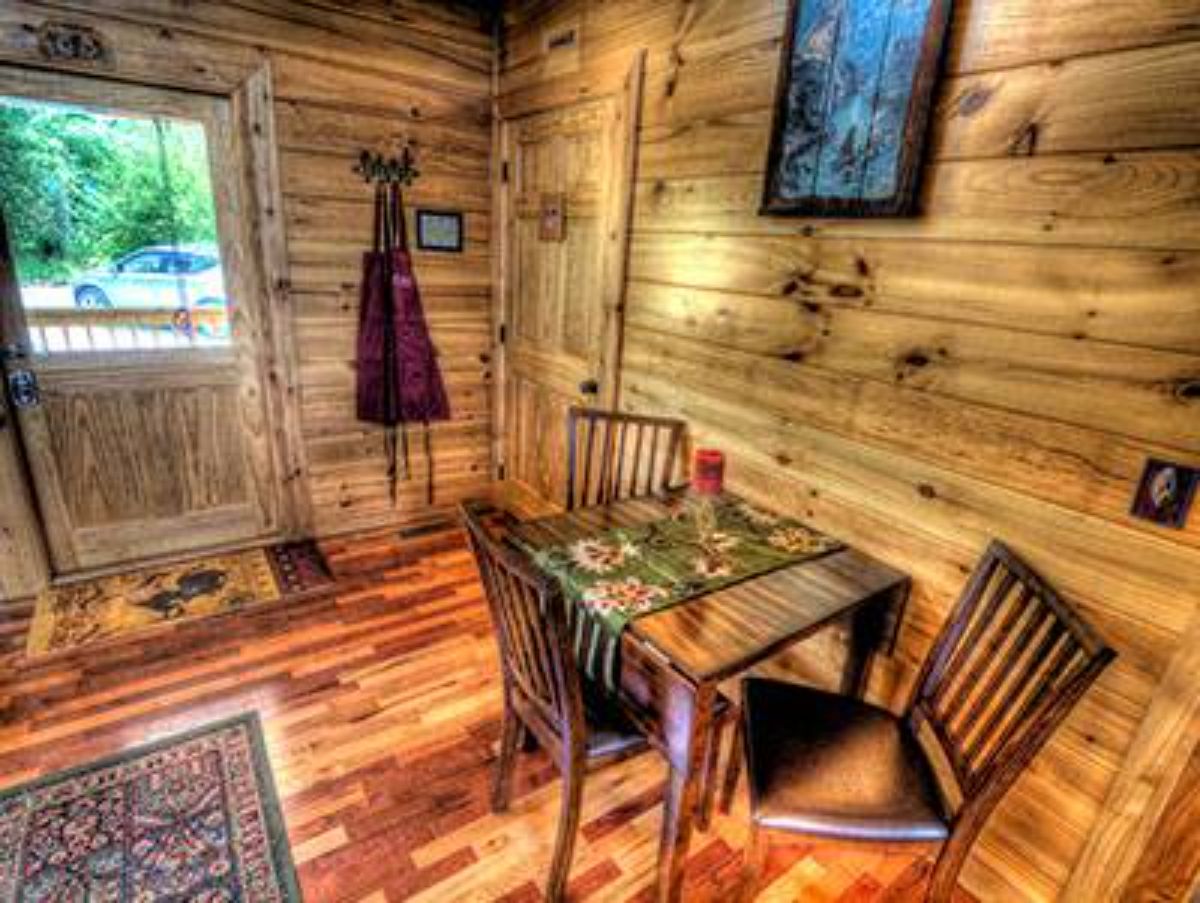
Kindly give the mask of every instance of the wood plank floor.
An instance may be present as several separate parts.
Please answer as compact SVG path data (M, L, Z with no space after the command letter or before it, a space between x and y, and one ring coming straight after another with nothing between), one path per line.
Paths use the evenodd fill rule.
M487 788L498 736L500 697L496 654L472 560L457 530L441 529L413 535L364 537L325 544L339 581L336 592L320 598L166 628L152 635L52 660L26 661L16 652L28 611L19 607L0 628L10 647L0 658L0 786L8 786L250 709L260 711L305 897L310 901L536 901L549 855L558 802L556 773L541 753L524 755L512 812L496 817L487 807ZM651 753L593 775L588 782L571 889L572 900L651 901L665 764ZM911 856L801 845L776 849L761 901L860 901L909 899L926 866ZM688 871L687 901L727 899L737 886L745 811L741 801L733 813L696 838Z

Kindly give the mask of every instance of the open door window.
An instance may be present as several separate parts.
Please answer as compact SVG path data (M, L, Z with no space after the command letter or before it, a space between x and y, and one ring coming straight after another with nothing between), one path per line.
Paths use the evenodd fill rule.
M76 105L0 96L0 181L5 185L3 203L18 279L30 354L45 356L223 347L231 343L228 296L221 254L207 130L202 120L98 110Z

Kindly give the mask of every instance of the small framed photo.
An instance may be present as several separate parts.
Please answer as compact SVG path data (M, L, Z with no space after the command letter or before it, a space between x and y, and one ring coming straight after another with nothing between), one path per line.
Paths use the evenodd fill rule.
M463 223L463 214L458 211L418 209L416 214L417 250L451 253L462 253L464 246Z
M1131 513L1135 516L1174 529L1181 529L1185 526L1190 508L1200 482L1200 470L1155 459L1149 459L1137 490Z

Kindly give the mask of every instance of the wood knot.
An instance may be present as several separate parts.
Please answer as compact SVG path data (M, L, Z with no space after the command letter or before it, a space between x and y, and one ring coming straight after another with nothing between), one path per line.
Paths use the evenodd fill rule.
M787 296L794 294L800 289L800 283L795 279L791 279L782 286L781 293L782 295Z
M830 293L833 297L840 298L861 298L864 294L863 289L855 285L841 284L831 286Z
M1200 379L1189 379L1180 382L1176 387L1174 394L1180 400L1186 402L1191 402L1200 400Z
M973 87L957 99L957 113L964 117L971 117L986 105L993 93L991 88L981 84Z
M928 366L931 362L930 357L925 353L919 350L914 350L905 355L902 359L903 365L910 368L919 369Z
M806 354L803 350L794 350L788 351L780 355L782 359L791 363L802 363L806 358Z
M917 487L918 494L923 498L928 499L933 499L937 497L936 489L930 484L926 483L920 483Z
M801 303L806 311L813 314L819 314L822 310L821 304L817 302L809 300L806 300Z
M1014 137L1010 143L1009 152L1010 156L1023 156L1030 157L1035 155L1039 134L1039 127L1037 123L1032 122L1025 125Z
M673 98L677 89L680 61L677 54L673 52L673 59L665 81L664 92L665 98L669 99Z

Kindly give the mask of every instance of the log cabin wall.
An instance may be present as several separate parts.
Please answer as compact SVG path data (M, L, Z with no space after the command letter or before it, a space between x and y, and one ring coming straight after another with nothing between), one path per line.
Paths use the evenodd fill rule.
M407 195L408 205L463 210L467 248L462 255L415 253L415 267L449 390L453 421L433 428L437 509L485 489L490 480L490 166L493 41L487 21L467 6L418 0L366 0L352 4L318 0L250 0L238 3L108 0L104 3L65 2L10 2L0 12L0 60L43 67L37 56L37 27L48 20L93 26L111 47L111 56L95 75L153 83L224 90L232 73L267 62L271 76L278 171L259 175L277 181L282 190L286 271L278 274L273 302L286 307L280 325L289 332L295 360L277 371L297 432L295 471L306 505L298 531L326 534L426 518L424 457L414 441L414 480L402 485L398 506L389 501L382 434L357 422L354 415L354 353L361 254L371 242L372 189L350 170L363 149L394 153L405 140L414 142L421 176Z
M1073 900L1149 899L1139 855L1160 823L1186 848L1170 802L1196 793L1191 754L1200 731L1200 514L1180 533L1152 527L1127 516L1134 485L1147 455L1200 462L1200 2L1102 3L1083 0L959 0L925 166L920 217L902 220L768 219L757 215L786 3L779 0L574 0L516 3L507 12L499 109L529 107L539 95L583 96L627 66L631 50L645 46L649 54L627 299L622 398L627 409L686 417L697 441L726 449L735 488L796 512L916 576L898 658L877 664L873 695L896 706L973 562L990 536L1002 537L1083 607L1121 656L1006 799L963 873L967 887L985 900ZM548 55L549 37L577 28L578 45Z

